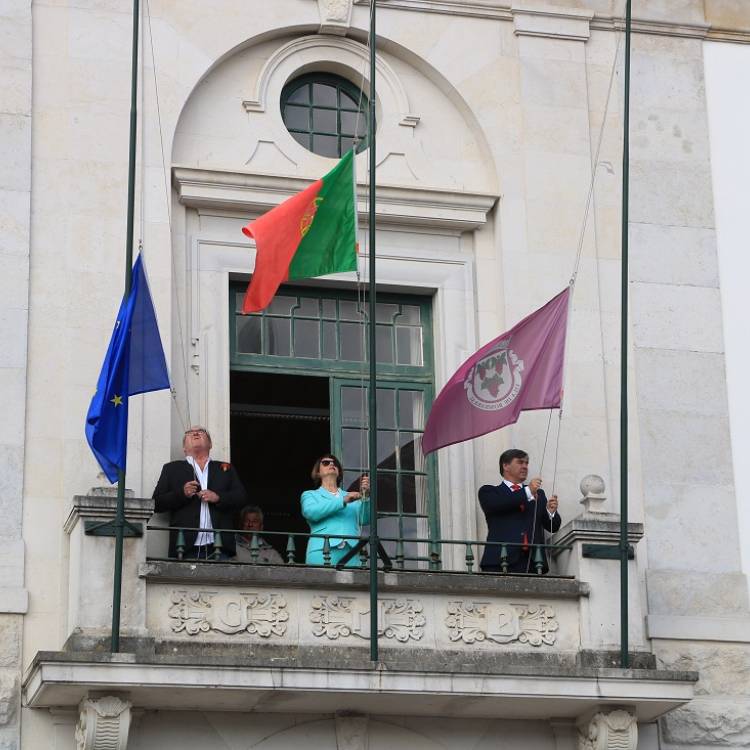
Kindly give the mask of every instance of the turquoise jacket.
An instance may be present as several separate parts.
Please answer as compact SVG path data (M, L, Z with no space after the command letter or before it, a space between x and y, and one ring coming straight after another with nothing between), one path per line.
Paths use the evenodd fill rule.
M344 505L343 499L347 493L340 488L335 495L321 487L317 489L305 491L301 497L302 514L310 525L310 533L329 535L329 543L332 551L343 542L350 547L357 543L357 539L341 539L338 535L360 537L361 526L369 522L370 500L356 500ZM323 537L311 537L308 542L306 560L310 564L322 564Z

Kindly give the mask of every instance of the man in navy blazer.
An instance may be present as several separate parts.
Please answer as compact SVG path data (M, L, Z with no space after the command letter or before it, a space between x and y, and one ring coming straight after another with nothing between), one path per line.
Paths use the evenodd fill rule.
M507 552L508 572L517 573L536 572L531 553L533 544L544 544L544 529L552 533L560 528L561 518L558 512L558 498L554 494L548 499L541 487L542 480L536 477L526 484L529 460L527 452L517 449L511 449L502 453L499 460L500 472L503 480L498 486L486 485L481 487L478 494L480 504L485 514L488 528L487 543L480 565L483 572L501 572L501 547L498 543L508 543ZM543 571L548 572L547 557L545 553Z
M235 527L237 513L247 501L246 493L235 469L228 463L210 459L211 437L205 428L197 426L188 429L183 436L184 459L165 464L153 494L156 513L170 512L170 526L169 557L176 557L177 528L204 529L200 531L184 531L185 544L184 557L190 559L210 559L216 553L214 529L230 529ZM221 557L226 558L235 556L235 533L224 533L222 537Z

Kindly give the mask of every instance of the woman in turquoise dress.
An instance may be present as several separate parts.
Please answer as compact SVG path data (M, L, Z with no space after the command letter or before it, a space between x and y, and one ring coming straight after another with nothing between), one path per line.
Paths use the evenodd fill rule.
M361 526L369 522L369 500L365 499L369 489L369 477L363 476L360 481L360 492L347 492L342 489L343 469L338 459L333 455L325 454L315 462L311 474L316 489L303 492L301 498L302 514L309 523L311 534L324 535L309 537L305 562L310 565L324 565L323 548L327 536L330 549L330 565L335 566L358 541L361 531ZM347 563L347 567L357 567L361 564L359 558L355 556Z

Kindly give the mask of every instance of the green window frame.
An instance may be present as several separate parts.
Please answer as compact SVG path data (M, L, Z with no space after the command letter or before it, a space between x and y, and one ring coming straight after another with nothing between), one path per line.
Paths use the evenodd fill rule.
M366 412L369 364L363 359L346 359L343 339L351 334L354 323L363 351L367 352L367 305L354 291L288 286L282 287L267 310L249 315L240 314L246 284L230 283L230 366L232 370L329 376L331 447L344 464L344 487L355 480L367 466ZM434 394L431 297L382 293L378 295L377 325L382 359L378 365L378 391L379 533L386 537L439 539L438 490L435 454L424 457L421 452L421 438ZM406 541L403 545L392 542L386 545L393 557L427 560L424 546ZM310 344L310 333L316 331L317 342ZM324 331L328 331L328 344L323 343ZM297 350L302 345L303 357Z
M300 145L318 155L330 158L339 158L356 145L356 151L360 152L367 148L367 130L369 119L369 101L360 89L345 78L327 73L310 73L292 80L283 87L280 103L282 118L288 131Z

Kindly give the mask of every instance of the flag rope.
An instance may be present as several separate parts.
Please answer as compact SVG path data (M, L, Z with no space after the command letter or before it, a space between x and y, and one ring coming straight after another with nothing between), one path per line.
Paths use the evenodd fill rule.
M165 153L162 121L160 109L160 100L154 48L149 0L145 0L146 23L148 31L157 118L165 195L165 204L167 212L170 242L169 252L171 267L171 291L175 301L177 323L183 376L186 413L184 417L177 398L177 390L171 372L171 364L168 364L171 385L170 392L176 413L184 431L192 424L188 383L188 369L185 345L183 322L179 291L176 284L177 274L174 256L171 246L172 228L171 196L169 187L168 170ZM144 134L142 138L145 142L145 128L143 128ZM145 107L143 111L145 118Z

